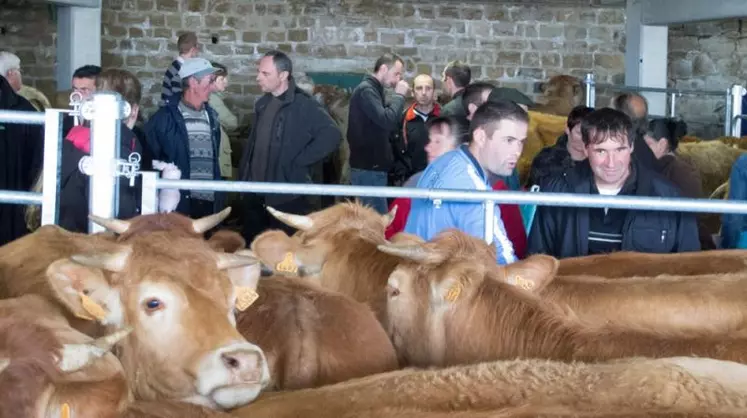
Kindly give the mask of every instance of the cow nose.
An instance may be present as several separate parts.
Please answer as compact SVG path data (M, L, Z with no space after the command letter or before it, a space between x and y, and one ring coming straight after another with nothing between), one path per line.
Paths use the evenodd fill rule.
M221 360L225 368L243 383L258 382L262 380L263 360L261 353L255 350L247 349L235 349L237 350L228 351L221 354Z

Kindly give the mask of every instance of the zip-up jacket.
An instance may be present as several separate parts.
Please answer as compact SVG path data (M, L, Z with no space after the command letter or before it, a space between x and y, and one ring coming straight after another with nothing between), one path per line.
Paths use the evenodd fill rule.
M426 240L430 240L446 229L455 228L476 237L485 238L485 223L486 205L482 202L433 201L422 199L413 199L410 212L405 228L405 232L417 235ZM426 168L417 184L417 188L476 190L487 191L491 190L486 174L472 155L465 144L443 155L434 161ZM516 261L513 246L506 233L502 220L499 206L494 203L493 232L489 242L495 245L498 264L507 264Z

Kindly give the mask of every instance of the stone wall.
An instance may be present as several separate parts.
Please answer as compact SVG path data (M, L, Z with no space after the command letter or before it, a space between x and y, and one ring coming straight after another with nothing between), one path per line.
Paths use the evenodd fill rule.
M227 101L247 124L255 98L259 93L254 81L258 56L273 47L290 53L298 71L367 72L380 54L391 50L406 57L408 76L423 72L439 77L445 63L454 59L466 60L472 65L477 78L489 79L534 95L535 83L559 73L578 75L594 70L600 81L618 84L624 82L624 8L587 7L589 0L549 0L526 2L480 2L476 1L402 2L364 0L103 0L102 33L103 65L127 68L136 73L144 85L145 113L150 113L158 99L162 74L174 56L176 35L185 30L195 30L199 35L207 58L223 63L232 72ZM670 84L679 88L724 89L733 82L746 82L740 61L747 60L747 43L741 39L741 25L737 19L723 22L680 25L670 31ZM0 49L9 46L23 59L25 81L48 92L53 91L54 21L46 5L4 6L0 12L0 29L5 28L7 34L0 33ZM718 98L681 98L679 112L697 133L720 134L722 121L716 108L724 102ZM607 98L602 94L597 103L607 103Z

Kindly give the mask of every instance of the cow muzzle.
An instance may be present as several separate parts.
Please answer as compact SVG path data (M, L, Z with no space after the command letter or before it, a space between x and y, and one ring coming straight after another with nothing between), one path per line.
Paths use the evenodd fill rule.
M255 345L248 343L235 343L210 352L204 357L198 369L197 378L197 390L202 400L195 403L206 403L222 409L229 409L248 404L253 401L270 382L270 373L265 355L261 349Z

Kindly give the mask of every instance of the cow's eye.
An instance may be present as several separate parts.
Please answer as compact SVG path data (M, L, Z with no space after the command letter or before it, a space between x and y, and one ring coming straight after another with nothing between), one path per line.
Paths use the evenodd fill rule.
M389 297L392 298L393 298L399 295L400 294L400 290L397 288L393 286L389 285L387 285L386 289Z
M147 313L152 313L157 311L163 309L163 302L156 298L148 298L144 303L144 307Z

